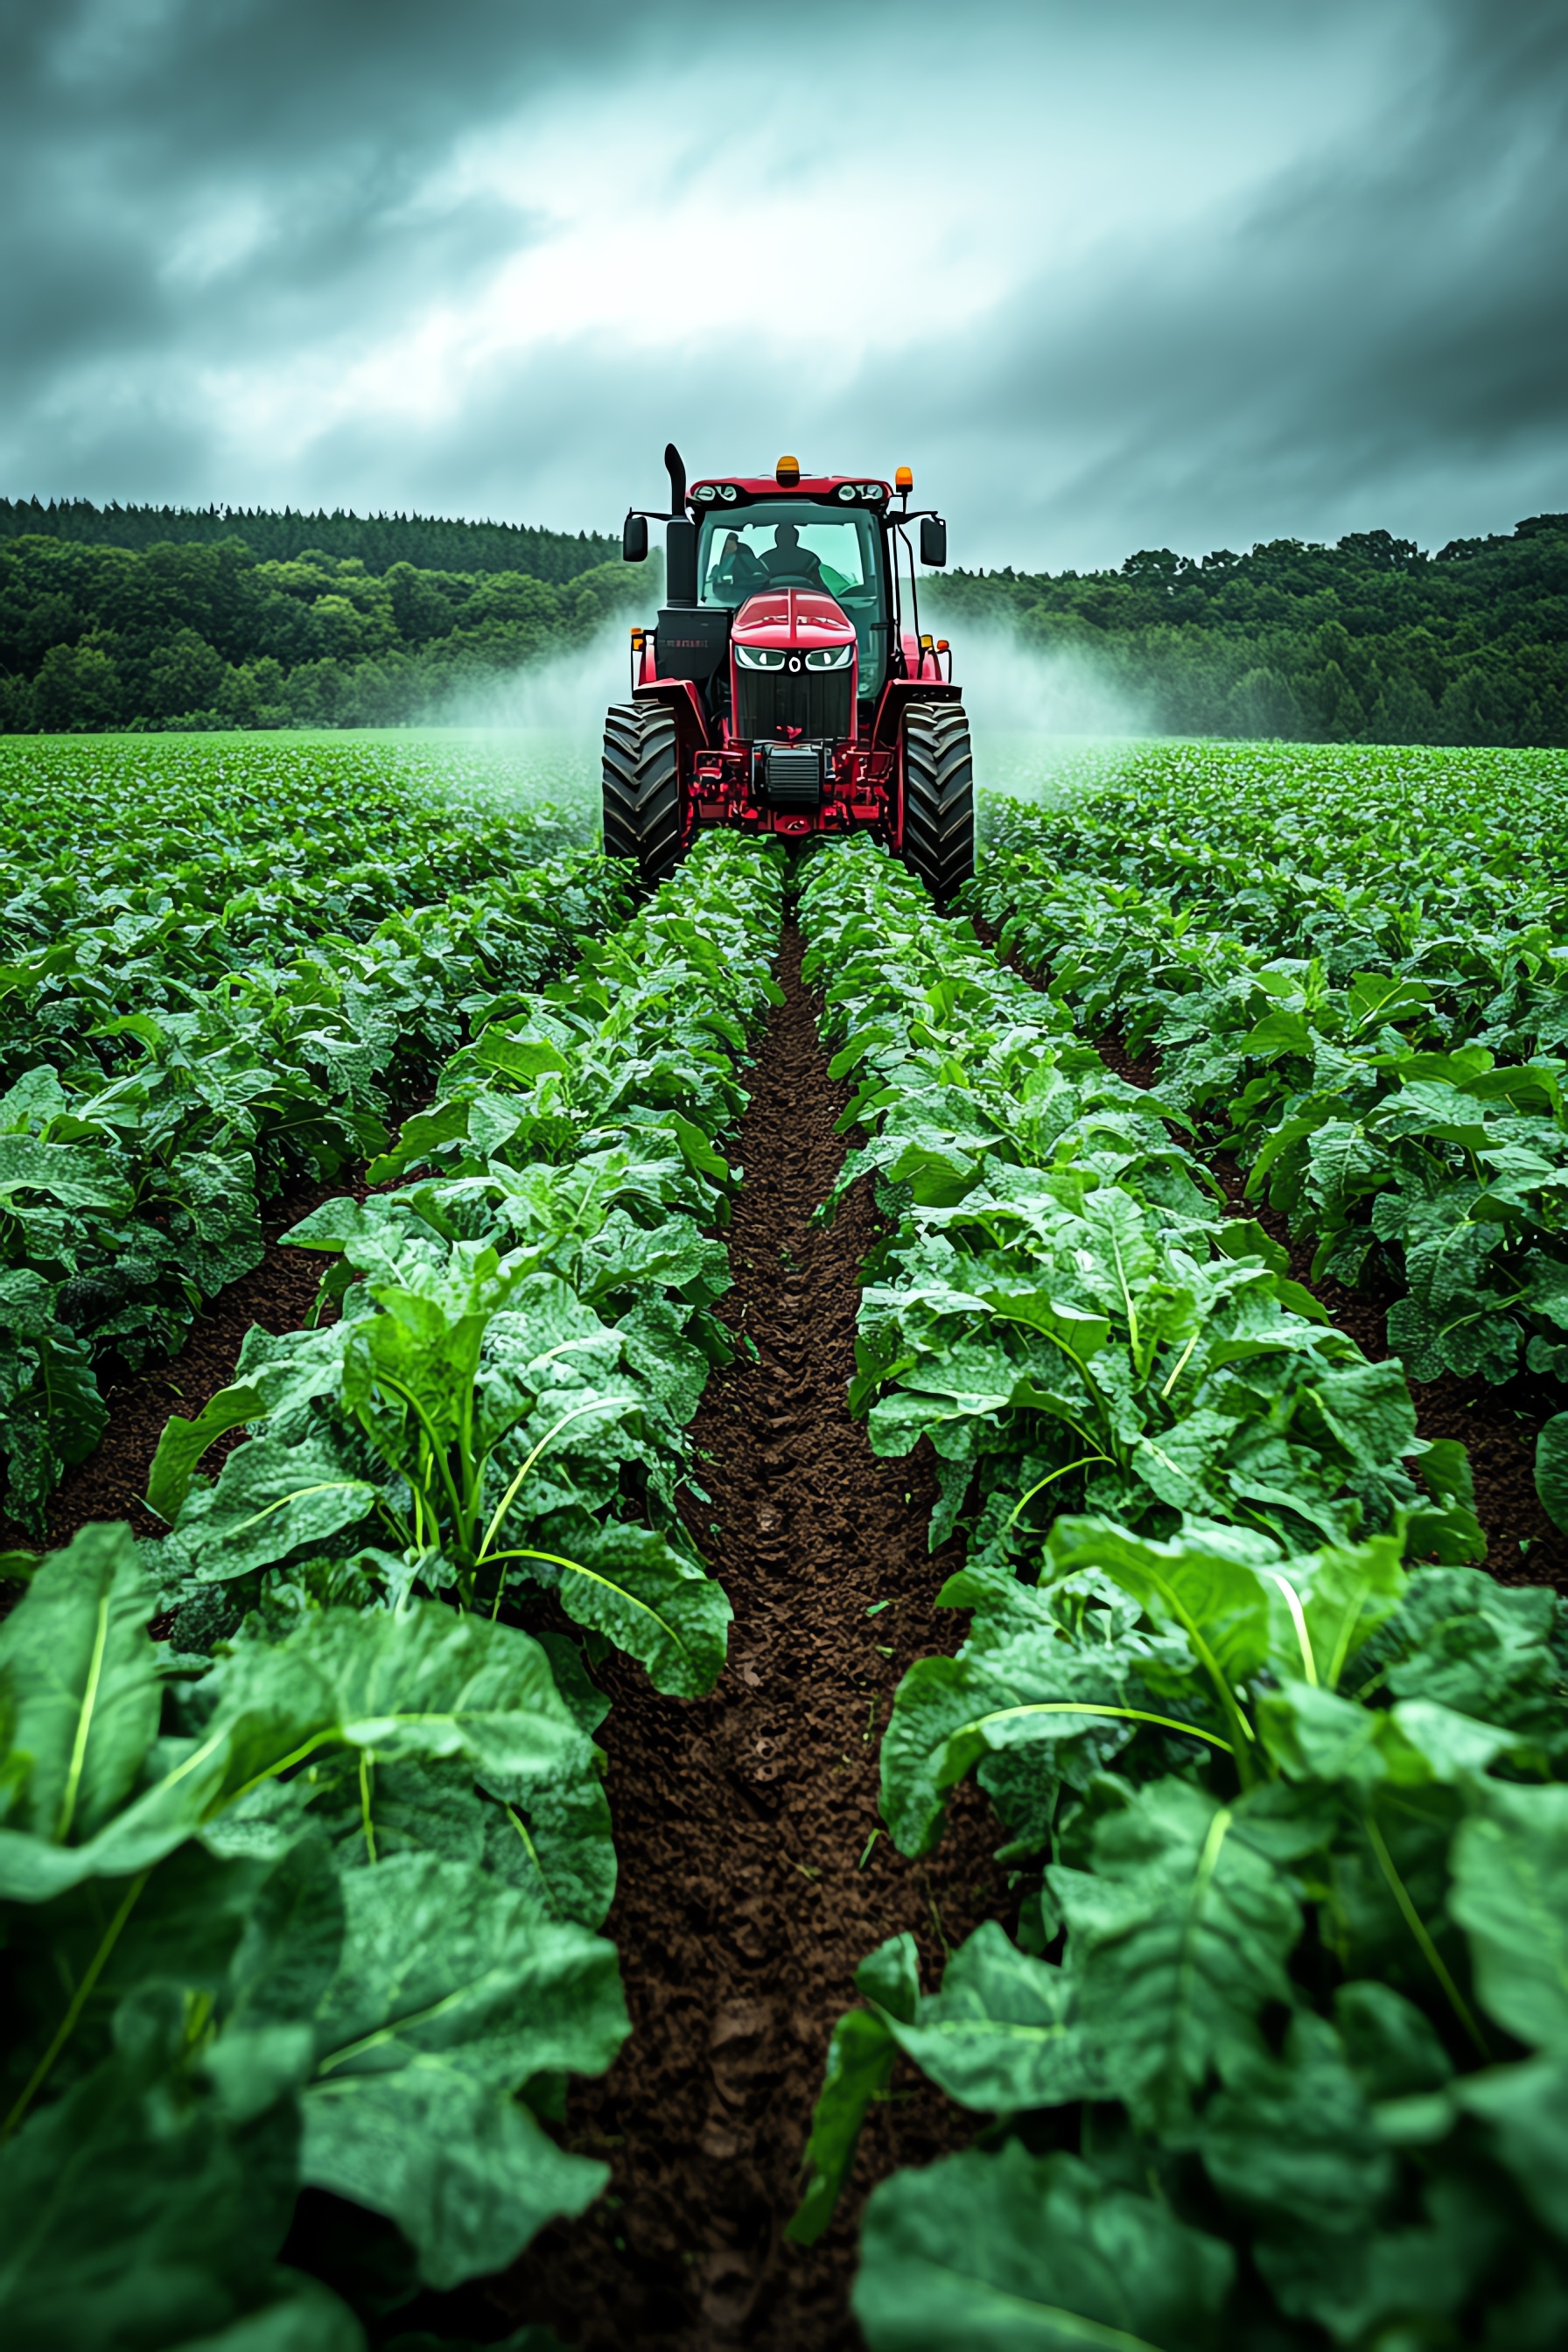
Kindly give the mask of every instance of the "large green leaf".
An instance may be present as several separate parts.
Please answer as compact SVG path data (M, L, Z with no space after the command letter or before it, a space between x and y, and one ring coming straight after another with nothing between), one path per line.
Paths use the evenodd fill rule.
M203 1580L231 1580L273 1565L301 1547L342 1551L343 1536L374 1513L382 1488L351 1458L340 1434L322 1426L306 1442L291 1443L269 1433L240 1445L226 1458L215 1486L186 1494L174 1534L167 1539L171 1560L183 1561ZM178 1486L179 1475L172 1457L166 1464L171 1492Z
M900 1851L915 1854L931 1850L941 1833L948 1792L983 1759L1007 1756L1034 1790L1033 1814L1048 1816L1055 1790L1064 1780L1078 1787L1126 1747L1142 1724L1162 1727L1178 1738L1189 1736L1171 1700L1156 1700L1138 1676L1139 1658L1110 1643L1072 1645L1027 1587L1017 1589L1014 1606L1036 1619L1005 1643L971 1643L978 1655L919 1659L900 1684L881 1751L881 1810ZM1196 1746L1226 1742L1195 1723L1190 1736Z
M1538 2055L1521 2064L1490 2069L1462 2078L1453 2088L1457 2104L1489 2126L1504 2161L1531 2207L1559 2240L1568 2242L1568 2054Z
M341 1610L319 1612L280 1644L246 1643L213 1671L199 1694L211 1711L201 1737L164 1745L158 1770L89 1841L65 1850L19 1832L0 1829L0 1895L42 1901L87 1878L127 1876L151 1865L185 1838L206 1827L221 1852L246 1851L246 1805L266 1803L265 1784L317 1753L347 1747L386 1758L457 1757L499 1798L528 1802L537 1788L573 1772L593 1777L592 1748L557 1690L543 1650L522 1633L423 1601L396 1615Z
M173 1415L163 1431L150 1471L146 1498L148 1507L172 1524L177 1517L186 1496L197 1462L214 1442L232 1429L260 1418L267 1409L259 1390L243 1381L217 1391L194 1421Z
M1560 1597L1546 1587L1506 1587L1481 1571L1450 1566L1415 1571L1396 1612L1368 1646L1364 1663L1401 1702L1423 1699L1519 1734L1521 1741L1549 1756L1560 1755L1568 1744L1560 1689L1568 1658L1568 1614Z
M347 1927L340 1969L316 2011L317 2062L305 2098L304 2177L392 2217L418 2251L423 2276L440 2287L504 2266L548 2219L580 2211L603 2185L607 2168L562 2152L514 2095L532 2076L561 2069L599 2074L610 2063L628 2030L613 1947L574 1927L547 1922L510 1886L428 1854L400 1854L344 1880Z
M1005 2114L1093 2096L1100 2086L1091 2051L1071 2018L1072 1985L1065 1971L1019 1951L996 1922L985 1922L951 1956L939 1993L921 2001L914 2020L889 2019L889 2032L908 2057L952 2098L971 2108Z
M321 1612L277 1645L245 1644L213 1670L201 1688L213 1708L213 1737L233 1727L237 1746L285 1737L297 1748L342 1744L388 1759L460 1757L498 1797L524 1792L571 1762L589 1770L590 1748L559 1693L544 1650L523 1632L425 1601L399 1612Z
M1455 1841L1449 1908L1469 1938L1478 1999L1491 2017L1528 2047L1568 2053L1568 1786L1531 1787L1486 1781L1476 1788L1472 1810Z
M831 2222L837 2200L852 2163L861 2125L868 2105L886 2091L898 2052L884 2013L874 2008L852 2009L837 2020L830 2041L823 2081L813 2112L811 2129L803 2158L805 2182L800 2205L784 2233L794 2243L815 2244Z
M108 1153L77 1145L48 1143L21 1134L0 1134L0 1207L10 1213L26 1214L16 1196L36 1192L61 1206L76 1210L116 1210L124 1214L132 1205L132 1186L122 1168L117 1168Z
M1554 1415L1544 1423L1538 1434L1533 1481L1543 1509L1557 1528L1568 1533L1568 1412Z
M1352 1547L1331 1548L1279 1562L1264 1578L1273 1587L1271 1645L1274 1660L1294 1676L1315 1680L1329 1690L1336 1687L1349 1663L1395 1609L1406 1587L1399 1538L1392 1533Z
M350 2310L316 2280L294 2272L279 2273L275 2299L216 2331L168 2347L168 2352L363 2352L365 2339L363 2329Z
M967 2151L923 2170L905 2170L878 2188L868 2203L853 2307L871 2352L1197 2352L1223 2342L1218 2326L1235 2269L1230 2249L1179 2221L1163 2203L1108 2185L1070 2155L1035 2158L1011 2141L994 2156Z
M0 1627L0 1717L8 1725L10 1752L0 1770L0 1797L12 1826L57 1843L90 1838L127 1797L157 1730L162 1698L153 1649L147 1629L154 1597L128 1528L118 1523L89 1527L37 1570L24 1598Z
M592 1928L602 1925L616 1894L617 1869L608 1799L600 1780L572 1759L554 1775L535 1780L527 1791L485 1811L485 1849L487 1861L548 1916Z
M707 1577L655 1529L614 1520L596 1524L574 1515L542 1529L543 1541L518 1564L520 1572L554 1590L566 1614L576 1623L605 1636L644 1664L656 1689L679 1696L699 1696L712 1687L723 1665L732 1609L721 1585Z
M1407 2221L1394 2213L1382 2229L1370 2212L1360 2228L1319 2231L1299 2222L1274 2231L1259 2230L1251 2252L1278 2309L1288 2320L1313 2322L1335 2345L1351 2346L1462 2341L1460 2317L1488 2277L1497 2280L1509 2261L1516 2215L1501 2209L1500 2183L1477 2166L1468 2175L1438 2172ZM1495 2313L1506 2327L1496 2339L1527 2352L1552 2352L1561 2339L1562 2303L1550 2288L1534 2308L1527 2289L1521 2328L1507 2327L1505 2305Z
M1394 2185L1396 2167L1332 2028L1324 2021L1307 2013L1294 2018L1280 2059L1258 2052L1236 2063L1223 2090L1207 2104L1201 2124L1200 2148L1210 2177L1229 2202L1266 2218L1274 2228L1300 2223L1321 2231L1346 2231L1360 2226Z
M896 2053L900 2050L952 2097L971 2107L1005 2114L1089 2095L1098 2087L1085 2044L1069 2021L1070 1988L1061 1971L1018 1951L997 1924L987 1921L951 1957L938 1994L920 1995L915 1942L908 1933L889 1939L856 1971L867 2007L847 2012L835 2028L805 2159L808 2185L787 2233L795 2242L814 2243L826 2227L850 2165L866 2107L886 2089Z
M1128 1796L1127 1803L1101 1816L1094 1833L1092 1873L1054 1865L1046 1875L1069 1927L1068 1967L1079 1986L1079 2021L1114 2090L1153 2128L1176 2129L1212 2069L1260 2050L1258 2017L1268 2002L1293 2002L1285 1965L1302 1928L1300 1905L1289 1878L1247 1837L1245 1809L1227 1809L1181 1780L1168 1779Z
M1258 1569L1235 1555L1191 1542L1147 1542L1107 1520L1074 1518L1058 1521L1050 1538L1048 1575L1057 1580L1092 1568L1113 1579L1159 1622L1181 1627L1197 1654L1230 1691L1264 1664L1269 1654L1269 1586Z
M152 2043L110 2058L62 2098L33 2114L0 2154L0 2198L7 2221L0 2263L0 2335L18 2352L55 2352L62 2345L101 2347L108 2352L155 2352L217 2330L275 2294L273 2263L296 2198L299 2119L290 2098L235 2130L212 2095L169 2098L158 2084L166 2060L151 2019Z

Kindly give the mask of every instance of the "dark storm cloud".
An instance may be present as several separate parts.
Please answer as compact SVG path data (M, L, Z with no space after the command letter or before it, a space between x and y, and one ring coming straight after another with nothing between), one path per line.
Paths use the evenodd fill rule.
M821 462L882 465L910 454L957 519L968 558L1085 562L1160 541L1193 548L1384 524L1432 541L1568 501L1568 302L1558 249L1568 184L1568 14L1557 0L1108 0L1101 9L985 0L961 18L922 5L750 9L691 0L634 15L605 1L455 0L438 9L404 0L109 0L51 9L0 2L0 486L15 492L398 504L603 525L631 495L652 496L667 430L730 465L807 436ZM888 142L888 186L846 225L879 282L902 291L870 337L816 335L798 367L724 322L725 298L678 220L682 164L749 87L799 89L802 121L817 139ZM507 345L480 332L421 407L369 392L346 408L329 396L367 351L427 313L480 320L498 272L563 233L548 202L452 163L490 132L527 146L564 122L612 180L629 154L670 157L670 175L571 322ZM984 176L994 209L977 258L999 280L954 331L925 283L970 180ZM1030 79L1064 84L1088 128L1081 165L1014 128L999 167L995 113ZM1033 214L1069 219L1100 133L1124 161L1070 237L1026 233ZM1183 201L1218 141L1251 159L1202 203ZM766 251L743 264L751 292L772 268L786 305L793 281ZM650 273L668 316L647 326ZM771 166L787 197L788 141Z
M196 214L253 189L277 209L275 233L260 260L262 298L286 279L300 292L367 266L373 293L391 215L454 134L537 93L607 38L616 13L605 0L574 0L571 10L518 0L451 0L438 8L396 0L364 5L314 0L104 0L53 11L23 1L7 11L0 56L0 137L7 320L5 365L24 382L44 380L63 355L114 348L119 337L174 332L182 305L160 283L168 244ZM470 224L466 267L480 267L492 247L484 220Z

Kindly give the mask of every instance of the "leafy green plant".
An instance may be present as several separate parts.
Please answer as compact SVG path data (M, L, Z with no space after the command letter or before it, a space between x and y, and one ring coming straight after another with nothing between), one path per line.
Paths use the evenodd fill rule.
M189 786L150 797L156 815L129 828L142 866L130 866L122 842L74 867L87 812L47 800L16 831L40 864L21 873L0 923L23 936L0 975L0 1067L13 1081L0 1099L0 1272L24 1276L0 1349L0 1383L7 1392L6 1507L35 1528L62 1467L91 1449L102 1423L96 1372L176 1349L202 1305L262 1260L261 1202L291 1181L330 1179L387 1146L387 1110L420 1089L465 1037L469 1008L549 978L588 932L625 911L625 884L605 860L579 852L490 874L446 814L436 822L413 793L401 803L407 866L372 865L363 856L376 804L321 808L319 832L278 843L272 887L253 881L258 809L243 794L198 844L188 828L203 811ZM550 837L548 818L531 827L490 820L479 839L497 850ZM440 888L434 906L400 894Z
M973 1772L998 1816L1020 1911L1016 1941L990 1922L950 1957L939 1990L923 1990L912 1937L892 1937L858 1972L862 2001L836 2028L792 2236L811 2242L829 2223L867 2106L911 2062L983 2123L973 2150L883 2182L866 2207L855 2310L873 2352L963 2343L1184 2347L1460 2341L1552 2345L1568 2315L1568 2210L1557 2195L1558 1957L1568 1935L1568 1876L1559 1882L1568 1627L1554 1594L1500 1589L1464 1560L1481 1552L1461 1448L1420 1449L1399 1368L1370 1365L1312 1314L1256 1224L1220 1224L1153 1103L1119 1106L1053 1009L931 918L899 876L843 850L819 859L802 902L842 1069L867 1066L849 1115L873 1129L866 1152L891 1223L864 1298L857 1400L889 1450L928 1433L943 1468L936 1535L963 1531L969 1561L940 1598L973 1614L956 1655L921 1658L901 1681L881 1750L883 1820L902 1852L931 1852L955 1787ZM1414 1456L1429 1489L1422 1502L1401 1466ZM1054 1516L1080 1496L1100 1506L1091 1516Z
M163 1549L173 1589L189 1596L209 1582L242 1580L253 1591L330 1553L363 1562L395 1599L416 1584L493 1616L521 1582L545 1583L574 1619L641 1658L660 1687L689 1694L710 1687L722 1664L729 1605L679 1533L672 1489L685 1464L681 1432L699 1399L708 1366L669 1310L650 1305L607 1325L559 1277L477 1241L424 1252L406 1243L380 1277L356 1286L344 1318L315 1333L248 1335L236 1386L219 1394L196 1423L171 1423L155 1462L148 1499L174 1524ZM190 1490L192 1469L212 1440L249 1421L267 1428L228 1456L215 1486Z
M1394 1538L1264 1564L1184 1543L1150 1544L1103 1520L1058 1521L1032 1585L948 1592L981 1605L956 1673L921 1696L910 1677L900 1696L907 1737L883 1752L895 1840L916 1852L936 1833L945 1790L975 1762L1011 1832L1011 1860L1045 1862L1025 1950L990 1924L952 1956L939 1992L921 1994L912 1938L894 1937L859 1972L865 2005L840 2022L813 2131L810 2187L794 2233L810 2239L826 2223L865 2109L901 2054L991 2125L973 2154L883 2184L868 2208L856 2308L871 2346L948 2344L962 2286L977 2341L1100 2340L1098 2327L1162 2345L1458 2340L1553 2343L1568 2305L1568 2219L1558 2076L1568 2028L1558 1976L1568 1927L1568 1817L1555 1776L1568 1759L1568 1620L1551 1592L1504 1590L1468 1568L1403 1570Z
M235 1382L194 1423L173 1420L158 1450L148 1500L174 1528L164 1551L178 1622L210 1623L214 1586L237 1587L232 1614L310 1591L431 1591L496 1616L542 1584L577 1623L640 1658L659 1687L689 1696L710 1688L722 1664L729 1608L677 1518L674 1489L687 1469L684 1434L713 1358L728 1355L711 1305L729 1283L722 1249L698 1223L721 1213L732 1172L716 1146L743 1100L738 1071L749 1028L776 990L766 968L782 904L776 866L714 837L616 940L590 950L545 1000L510 999L448 1068L435 1108L409 1122L392 1161L435 1160L437 1173L394 1194L327 1203L294 1236L339 1257L324 1288L342 1318L312 1332L248 1335ZM266 1424L228 1457L214 1487L191 1483L205 1448L237 1425Z
M614 1895L615 1858L595 1733L606 1710L584 1662L618 1642L669 1691L705 1690L721 1668L730 1606L683 1535L674 1507L689 1420L724 1338L712 1308L729 1278L712 1228L734 1176L721 1150L740 1105L747 1035L769 999L782 893L776 865L720 844L693 858L605 955L593 950L543 999L508 990L468 1006L489 1060L459 1050L436 1104L457 1103L438 1166L404 1137L415 1178L397 1191L327 1202L295 1231L327 1264L315 1328L248 1337L233 1386L163 1434L150 1495L174 1528L142 1560L122 1530L92 1530L59 1560L5 1562L32 1581L0 1638L16 1748L0 1770L0 1892L8 1958L26 1990L4 2058L17 2105L0 2176L30 2222L0 2297L18 2341L96 2340L148 2350L248 2326L258 2342L358 2347L353 2315L276 2260L300 2186L324 2187L383 2220L379 2307L504 2266L547 2220L582 2210L606 2175L552 2139L570 2073L602 2070L626 2031L612 1948L595 1937ZM588 1640L521 1631L531 1585L545 1585ZM92 2207L119 2199L126 2216L84 2251ZM213 1442L249 1428L209 1485L200 1465ZM549 2352L549 2331L524 2330L516 2352ZM156 1605L169 1639L155 1649L144 1627Z
M1003 943L1048 975L1051 997L1093 1030L1120 1024L1131 1045L1158 1050L1162 1097L1198 1118L1250 1168L1248 1184L1316 1243L1315 1274L1393 1287L1388 1333L1412 1377L1427 1381L1446 1372L1501 1381L1522 1370L1561 1381L1568 1365L1568 1257L1563 1240L1568 960L1562 946L1562 856L1555 799L1505 787L1512 823L1478 840L1475 795L1451 791L1414 804L1384 777L1373 810L1305 838L1299 812L1263 805L1243 761L1230 761L1223 782L1184 773L1136 814L1120 794L1050 818L1009 811L972 902L1002 926Z
M607 1839L595 1752L538 1646L519 1631L415 1601L396 1614L329 1612L281 1643L248 1640L203 1679L172 1685L147 1631L155 1589L124 1528L96 1528L41 1566L0 1633L6 1750L0 1767L0 1875L8 1985L0 2176L10 2228L0 2283L7 2340L156 2347L211 2337L249 2314L289 2343L357 2344L350 2315L277 2260L300 2185L314 2181L386 2216L408 2240L423 2278L444 2286L505 2263L549 2217L579 2210L603 2182L605 2168L563 2152L545 2130L563 2070L602 2071L626 2032L613 1950L590 1932L608 1898L584 1850Z
M869 1167L879 1171L899 1212L863 1297L852 1405L868 1412L874 1447L902 1454L928 1436L938 1457L941 1496L931 1539L965 1527L978 1564L1005 1567L1056 1510L1085 1504L1159 1533L1226 1522L1250 1527L1280 1547L1349 1539L1406 1511L1415 1543L1458 1559L1479 1546L1458 1450L1423 1444L1399 1366L1369 1364L1285 1272L1286 1255L1251 1222L1220 1218L1196 1165L1158 1116L1066 1033L1066 1021L961 931L920 916L916 887L880 861L846 856L821 861L802 901L812 939L806 969L832 975L826 1000L829 1033L847 1039L832 1067L865 1071L845 1119L875 1128L874 1140L847 1162L839 1189ZM1414 1458L1424 1471L1425 1500L1404 1465Z

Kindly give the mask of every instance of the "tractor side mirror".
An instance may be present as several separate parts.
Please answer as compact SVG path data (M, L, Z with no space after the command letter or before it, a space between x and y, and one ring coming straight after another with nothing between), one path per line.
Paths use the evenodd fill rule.
M647 517L641 514L627 512L623 527L623 561L631 563L640 563L647 560L648 550L648 532Z
M922 565L931 568L943 568L947 561L947 535L945 520L928 514L921 518L920 539L920 559Z

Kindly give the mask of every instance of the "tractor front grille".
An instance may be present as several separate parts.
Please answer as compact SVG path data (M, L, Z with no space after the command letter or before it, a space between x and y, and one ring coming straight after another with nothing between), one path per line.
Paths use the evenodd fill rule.
M738 700L735 729L743 740L775 740L785 729L806 740L845 740L853 734L851 669L831 672L757 671L737 668Z

